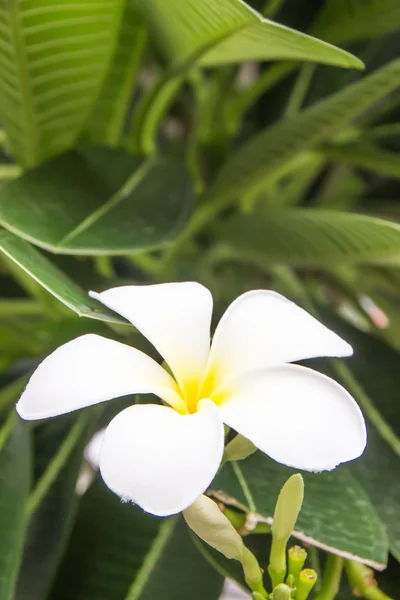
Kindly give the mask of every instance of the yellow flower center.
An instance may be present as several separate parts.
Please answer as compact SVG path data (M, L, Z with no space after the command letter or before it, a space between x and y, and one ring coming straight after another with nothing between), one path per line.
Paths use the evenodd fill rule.
M223 400L222 395L216 392L216 387L215 383L217 374L215 369L208 369L205 376L202 380L197 380L185 381L183 386L179 386L179 391L188 413L193 415L198 409L198 404L201 399L211 399L215 404L219 404Z

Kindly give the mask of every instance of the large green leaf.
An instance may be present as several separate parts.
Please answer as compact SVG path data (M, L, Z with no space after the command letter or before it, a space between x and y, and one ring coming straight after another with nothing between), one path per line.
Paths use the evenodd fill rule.
M335 318L335 321L329 320L336 331L353 345L354 355L349 364L354 374L374 404L375 408L390 426L393 432L400 440L400 408L398 398L400 384L399 354L378 339L354 329ZM366 450L360 458L350 464L351 471L369 495L381 519L386 526L392 553L400 560L400 525L398 517L400 509L400 458L387 443L376 426L368 422L368 442Z
M313 105L294 117L283 119L257 135L242 147L226 162L210 192L210 196L238 196L250 189L255 188L270 178L278 177L286 172L291 163L299 159L304 152L314 148L323 141L328 140L353 119L361 114L400 85L400 60L395 60L362 80Z
M130 504L122 504L119 498L111 493L99 477L83 499L71 541L62 569L51 598L59 600L138 600L151 600L158 598L165 600L218 600L222 585L222 579L207 563L192 544L185 523L176 517L168 519L159 519L145 513L141 509Z
M79 315L96 319L118 323L123 322L118 316L104 308L98 303L91 300L87 294L35 248L27 242L8 231L0 230L0 250L34 280L64 304Z
M88 124L85 129L85 138L96 144L105 144L114 146L118 144L125 124L133 91L134 83L147 39L147 31L137 5L137 0L126 0L116 51L111 65Z
M400 225L372 217L327 210L295 209L265 211L245 216L234 216L217 229L218 237L229 244L235 254L239 251L243 257L266 263L286 263L296 266L326 267L335 264L400 264Z
M13 600L15 584L22 553L25 523L25 504L28 496L30 484L30 454L29 431L27 426L12 416L6 424L0 431L0 561L0 600Z
M24 553L16 588L15 600L43 600L47 596L67 541L68 535L72 527L78 498L75 489L82 462L83 451L88 437L86 423L81 416L78 422L75 415L73 419L69 416L49 421L35 430L34 443L34 462L35 486L41 478L64 442L72 434L73 438L64 461L57 475L31 517L26 534Z
M115 45L122 7L122 0L93 0L89 3L76 0L26 0L10 0L0 3L0 115L15 155L22 164L29 166L35 165L41 160L65 149L74 143L98 94Z
M398 0L326 0L313 28L313 34L333 43L343 43L349 41L368 38L376 38L400 29L400 6Z
M332 472L320 474L302 473L305 481L305 499L296 526L295 537L332 552L346 556L353 556L380 569L384 567L387 560L388 544L385 530L365 492L350 473L346 467L342 466ZM239 463L226 465L211 486L219 498L229 503L236 504L245 509L258 514L264 519L271 522L277 497L284 482L294 471L277 463L258 452L249 458Z
M75 254L121 254L164 246L175 236L188 217L194 198L191 182L183 166L175 160L164 158L145 159L132 155L124 150L99 147L89 147L78 152L71 151L40 166L0 189L0 224L37 245L56 253Z
M203 66L212 66L249 60L264 60L287 59L306 60L348 67L362 68L362 62L348 53L316 39L283 26L264 18L240 0L168 0L148 0L140 4L154 39L174 70L178 70L197 60Z

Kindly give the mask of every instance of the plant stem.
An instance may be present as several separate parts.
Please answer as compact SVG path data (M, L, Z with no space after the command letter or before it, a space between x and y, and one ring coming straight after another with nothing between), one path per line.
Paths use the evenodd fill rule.
M332 554L328 554L320 590L315 600L333 600L336 596L339 590L342 574L344 562L344 559L338 556Z
M11 180L17 178L22 172L22 170L20 166L13 164L3 164L1 165L0 166L0 180Z
M60 446L57 452L52 459L30 495L26 507L26 516L28 520L36 510L61 471L72 452L76 446L87 424L87 414L81 414Z
M32 300L24 300L15 299L11 300L0 300L0 317L8 316L36 316L44 314L44 310L42 306L38 303Z
M330 362L333 367L346 387L355 398L362 408L364 413L370 421L376 428L382 437L396 454L400 457L400 440L390 425L386 421L374 405L371 399L367 394L362 387L354 377L352 373L345 363L339 359L331 359Z
M296 68L297 62L281 61L267 68L258 78L253 85L249 87L233 100L230 107L232 121L236 123L241 121L242 117L260 97L286 77Z
M272 19L278 12L282 6L285 1L286 0L267 0L267 1L262 11L263 16L269 19Z
M369 600L391 600L391 598L379 589L378 585L374 577L373 571L364 565L355 561L347 560L345 562L345 568L348 579L353 591L354 596L361 596Z
M310 63L303 65L297 77L285 111L285 117L291 117L296 115L300 110L303 103L316 68L314 64Z

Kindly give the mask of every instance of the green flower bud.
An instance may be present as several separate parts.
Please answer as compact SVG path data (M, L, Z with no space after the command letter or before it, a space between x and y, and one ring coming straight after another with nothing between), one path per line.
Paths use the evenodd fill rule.
M183 515L189 527L206 543L220 552L228 558L232 558L240 560L244 547L243 540L225 515L221 512L216 503L206 496L202 495L189 507L183 511Z
M241 460L246 458L252 454L257 450L256 446L246 438L239 434L230 442L229 442L225 448L223 458L223 463L228 462Z
M290 600L291 598L291 591L290 587L285 584L282 583L275 587L270 598L272 599L270 600Z
M317 573L312 569L305 569L300 572L298 580L296 596L296 600L306 600L317 580Z
M288 479L282 488L277 501L274 513L272 528L272 545L268 570L274 587L283 582L286 576L287 565L286 560L286 546L289 538L293 530L303 501L304 493L304 482L301 474L295 474Z
M307 553L306 550L297 545L292 547L288 551L288 570L289 576L292 576L294 580L294 587L297 587L299 575L304 566L305 561L307 557Z

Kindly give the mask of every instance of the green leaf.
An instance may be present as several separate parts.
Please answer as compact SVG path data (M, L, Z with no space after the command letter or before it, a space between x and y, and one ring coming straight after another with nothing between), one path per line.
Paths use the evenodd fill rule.
M185 523L179 518L159 519L143 512L139 507L121 503L120 499L109 491L102 480L98 478L83 499L69 548L58 580L51 596L60 600L150 600L158 598L164 600L218 600L221 591L223 580L208 564L191 542Z
M0 431L0 479L1 483L0 504L0 600L13 600L15 584L22 553L25 522L25 503L28 497L30 482L30 455L29 428L24 424L12 413L6 423Z
M315 35L333 43L342 43L355 40L380 37L400 29L400 8L398 0L326 0L324 5L314 25L312 32Z
M76 140L100 89L116 42L122 7L122 0L93 0L89 2L71 0L67 3L62 0L10 0L0 3L0 115L15 155L22 164L30 167L42 160L70 147Z
M135 81L147 39L147 31L137 5L137 0L127 0L121 22L121 26L116 50L113 60L91 116L84 133L84 138L95 144L104 144L114 146L118 145L126 121Z
M285 174L290 166L301 158L304 152L314 148L323 141L328 140L352 120L361 114L400 85L400 60L396 60L358 82L313 105L296 116L284 119L264 130L245 144L226 162L209 194L211 196L237 197L245 192L263 184L270 179L274 180Z
M325 267L338 264L400 264L400 225L372 217L333 211L314 209L295 209L273 210L239 217L235 216L217 228L218 238L228 243L234 254L240 253L243 258L247 258L251 261L266 263L285 263L296 266Z
M72 527L78 500L75 490L82 461L83 451L87 441L87 429L84 425L78 430L71 427L71 416L51 420L51 421L36 429L34 440L35 453L34 460L34 470L37 484L41 479L70 432L75 433L74 445L67 458L46 494L41 500L30 520L26 534L24 553L16 589L15 600L42 600L46 598L67 541L68 535Z
M398 153L389 151L367 142L360 140L361 141L346 144L325 146L322 147L322 152L325 157L331 160L348 164L359 168L371 170L386 176L400 179L400 157Z
M383 568L387 560L388 544L385 530L365 492L350 473L346 467L342 466L333 471L320 474L302 473L305 485L305 498L293 535L299 539L316 546L347 557L352 556L379 569ZM231 463L225 466L211 486L217 497L224 501L255 513L271 523L276 500L283 484L294 471L277 463L259 452L240 463Z
M65 305L80 316L116 323L125 322L120 318L89 298L89 296L43 255L29 243L9 232L0 229L0 250L25 272Z
M306 60L347 67L362 68L362 62L348 53L316 39L268 20L239 0L171 0L167 3L163 0L149 0L141 3L141 8L156 42L174 71L183 69L196 61L202 66L207 67L250 60L270 60L285 59Z
M373 402L375 408L390 426L396 436L400 439L400 408L398 400L398 392L400 385L399 354L382 342L370 335L364 334L336 319L327 322L354 347L354 354L349 365L356 378ZM400 509L400 458L389 446L374 425L368 422L368 441L366 450L362 457L350 463L350 470L369 495L382 521L386 527L392 552L400 562L400 523L398 517Z
M0 224L28 240L52 252L68 254L123 254L157 248L167 244L179 231L188 217L194 198L191 181L183 166L173 159L163 158L145 159L135 156L124 150L99 147L89 147L78 152L71 151L40 166L0 189Z

